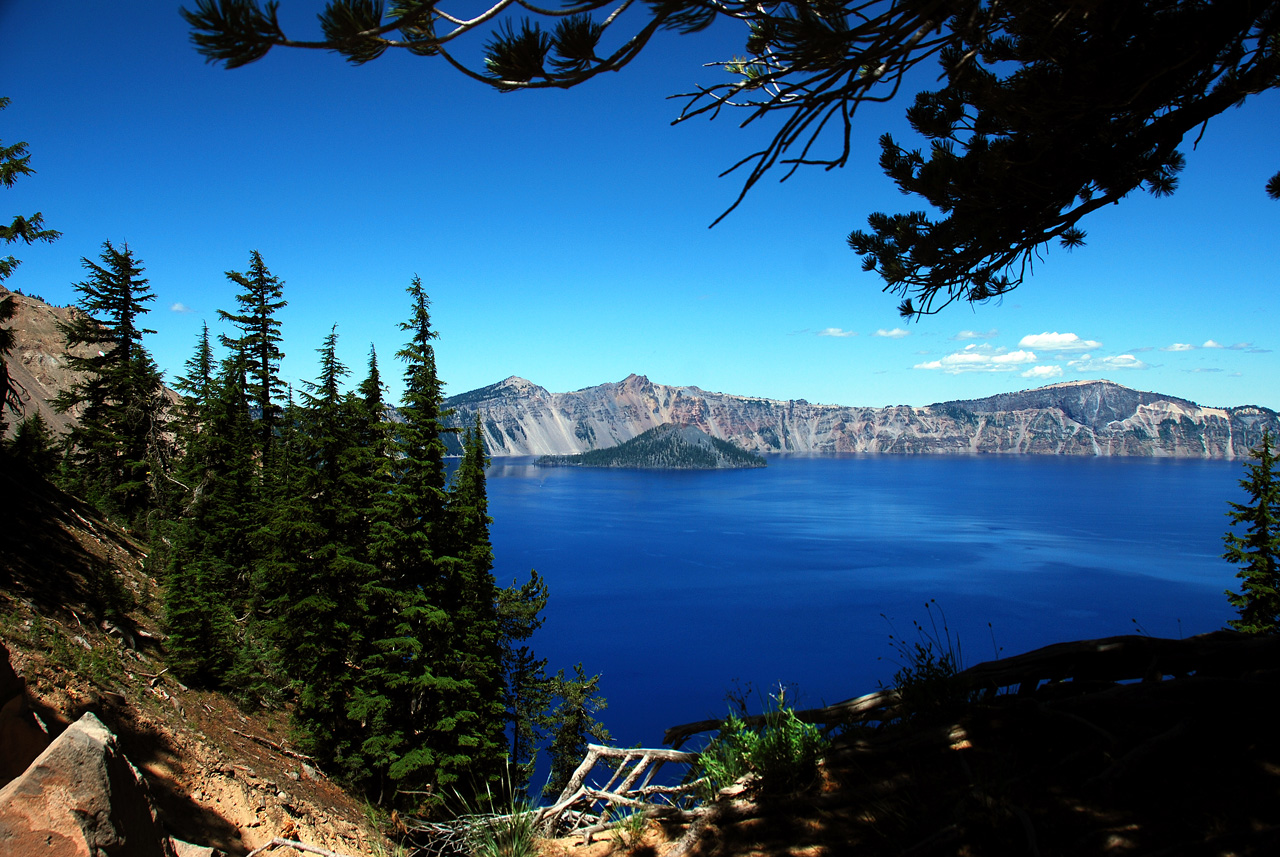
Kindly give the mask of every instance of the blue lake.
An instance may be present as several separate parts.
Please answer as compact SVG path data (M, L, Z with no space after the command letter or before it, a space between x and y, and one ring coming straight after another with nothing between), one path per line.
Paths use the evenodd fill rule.
M551 588L547 620L532 642L552 670L582 662L590 675L598 673L610 706L601 717L619 745L659 746L665 727L726 713L725 692L750 682L758 696L781 682L795 686L802 708L833 702L877 689L898 668L888 634L913 637L912 620L929 621L924 604L934 598L961 641L967 665L1065 640L1140 632L1177 638L1220 628L1234 615L1222 592L1235 585L1234 568L1220 558L1228 500L1242 501L1240 462L989 457L875 456L813 457L772 456L766 469L716 472L655 472L533 467L531 459L495 459L488 478L496 575L501 585L537 569Z

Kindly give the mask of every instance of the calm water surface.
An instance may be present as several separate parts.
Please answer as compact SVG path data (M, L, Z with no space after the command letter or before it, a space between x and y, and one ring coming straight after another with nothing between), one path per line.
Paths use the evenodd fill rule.
M802 707L830 703L874 690L898 668L887 635L911 631L912 620L927 621L925 602L937 599L970 664L1059 641L1136 632L1175 637L1219 629L1233 614L1222 593L1235 582L1234 568L1220 559L1228 500L1242 500L1240 462L978 457L782 457L762 470L681 473L532 467L531 459L496 459L488 475L497 575L503 585L537 568L552 590L546 623L532 641L553 670L582 661L589 674L600 673L609 708L602 717L620 745L659 746L664 727L725 713L725 692L749 682L760 693L783 682L797 687Z

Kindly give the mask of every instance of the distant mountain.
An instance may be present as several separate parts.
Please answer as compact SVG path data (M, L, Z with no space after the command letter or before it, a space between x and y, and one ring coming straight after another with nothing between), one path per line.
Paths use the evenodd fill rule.
M1240 459L1258 442L1264 429L1280 435L1280 422L1275 411L1257 406L1210 408L1174 396L1138 391L1104 380L1072 382L974 400L949 401L922 407L900 406L880 408L812 404L803 400L776 400L709 392L696 387L653 384L647 377L632 374L623 380L567 393L552 393L518 376L446 400L456 426L470 426L479 412L487 449L492 456L567 455L613 447L666 423L688 426L752 452L954 454L987 453Z
M973 400L954 400L921 407L899 406L883 408L812 404L803 400L775 400L705 391L697 387L654 384L648 378L633 374L622 380L568 393L553 393L518 376L445 400L455 411L451 424L470 427L479 412L487 449L492 456L573 454L614 447L664 423L695 427L710 436L755 453L792 452L825 454L853 452L956 454L979 453L1230 458L1245 457L1267 428L1280 437L1280 422L1275 411L1257 406L1204 407L1183 398L1135 390L1104 380L1071 382ZM56 431L62 431L77 414L57 414L48 403L78 378L69 368L57 323L68 321L77 309L51 306L36 298L13 293L18 310L8 326L14 330L15 345L7 360L11 375L23 387L26 413L39 412ZM10 432L19 420L10 417ZM11 293L0 285L0 297Z
M583 467L692 470L757 468L766 466L765 460L759 455L745 451L726 441L711 437L696 427L667 424L649 430L617 446L592 450L574 455L549 455L539 458L535 463L540 466L572 466Z

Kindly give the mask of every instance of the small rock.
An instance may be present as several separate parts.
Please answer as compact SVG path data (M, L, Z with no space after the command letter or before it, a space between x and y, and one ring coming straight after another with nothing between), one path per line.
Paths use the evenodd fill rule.
M222 857L223 852L210 846L203 846L192 844L176 838L170 837L170 842L176 857Z
M291 770L286 773L287 777L291 780L297 782L300 778L299 773Z

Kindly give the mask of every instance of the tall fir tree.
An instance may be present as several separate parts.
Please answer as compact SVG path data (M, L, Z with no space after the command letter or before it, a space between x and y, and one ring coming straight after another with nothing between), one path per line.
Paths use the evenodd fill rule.
M1240 617L1227 623L1234 629L1253 634L1280 632L1280 476L1276 471L1277 460L1269 432L1264 432L1258 447L1251 452L1252 463L1246 464L1247 477L1239 482L1249 496L1246 503L1230 503L1231 511L1227 513L1234 528L1244 525L1245 535L1238 535L1230 531L1224 536L1226 550L1222 557L1241 568L1235 575L1241 580L1241 592L1226 591L1228 601L1240 612Z
M332 769L335 764L344 776L360 776L350 765L358 757L359 723L349 717L348 708L359 675L349 668L365 649L363 642L368 625L362 597L375 569L366 560L368 508L359 503L369 490L362 482L361 405L356 396L343 393L339 384L348 371L336 358L337 333L332 331L320 349L321 375L315 383L306 383L297 413L299 456L288 497L277 504L272 525L274 547L269 556L264 613L283 666L297 691L294 721L309 734L310 747Z
M169 466L165 400L160 372L142 344L144 334L155 332L138 326L138 317L149 311L146 305L154 299L140 263L126 244L119 250L109 241L103 243L102 264L82 259L89 278L75 286L80 295L80 310L68 323L58 325L67 342L69 368L84 377L57 396L54 407L64 412L80 407L79 419L67 435L68 452L65 482L105 510L137 525L155 502L158 488L154 481ZM78 356L69 350L80 345L90 346L91 356Z
M451 762L477 785L500 778L505 757L505 702L497 590L493 574L493 552L490 540L486 477L487 458L477 415L476 425L464 432L463 454L449 492L448 508L450 523L447 540L441 539L439 604L449 616L450 637L444 670L458 685L446 701L453 722L452 745L445 750Z
M242 358L237 353L223 362L220 374L209 382L202 407L193 408L181 434L183 452L177 476L189 489L178 521L172 526L164 596L170 666L182 680L205 687L223 687L241 655L244 632L242 626L249 617L256 552L254 545L258 487ZM189 367L199 377L209 345L205 334Z
M270 459L275 431L280 422L281 408L278 403L285 386L279 375L280 363L284 356L280 346L282 340L281 322L275 315L288 304L282 297L284 283L269 271L258 250L250 253L249 267L246 272L226 271L226 277L243 291L235 296L241 312L235 314L219 309L220 318L233 324L241 332L238 337L222 336L222 344L243 353L248 380L247 391L260 416L256 428L257 446L265 462Z
M393 445L395 464L389 490L380 503L370 543L379 572L366 588L365 599L377 631L368 644L362 685L352 705L352 715L371 727L360 752L378 781L368 785L382 798L392 789L424 790L429 786L439 796L456 780L459 772L443 769L439 749L451 743L447 738L456 722L435 717L457 685L440 670L449 633L449 617L439 605L440 583L434 545L446 528L446 481L442 388L436 369L428 299L417 276L407 290L413 303L410 320L400 325L411 337L396 356L406 363L404 399L400 409L403 421L395 426Z

